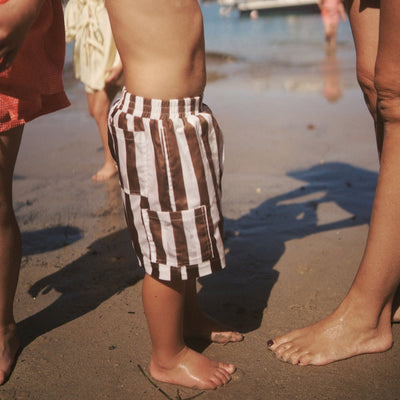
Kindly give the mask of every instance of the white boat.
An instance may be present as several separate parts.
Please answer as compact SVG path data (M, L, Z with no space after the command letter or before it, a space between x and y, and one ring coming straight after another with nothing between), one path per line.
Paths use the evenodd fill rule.
M229 7L238 9L240 13L249 13L253 11L266 13L279 12L285 13L292 12L318 12L319 10L318 4L319 0L246 0L217 0L222 7Z

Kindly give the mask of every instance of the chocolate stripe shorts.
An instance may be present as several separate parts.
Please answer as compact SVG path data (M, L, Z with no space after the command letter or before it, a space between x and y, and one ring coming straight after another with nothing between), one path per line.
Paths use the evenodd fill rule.
M109 116L109 134L110 148L118 167L126 220L134 248L140 263L148 274L157 279L168 281L185 280L207 275L225 267L224 249L222 240L221 185L223 162L223 136L212 113L199 97L165 101L144 98L132 95L124 89L122 96L111 108Z

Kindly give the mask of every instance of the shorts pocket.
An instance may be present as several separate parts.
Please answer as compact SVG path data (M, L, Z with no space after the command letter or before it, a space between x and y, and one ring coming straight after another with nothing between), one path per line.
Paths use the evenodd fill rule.
M142 121L137 117L133 117L122 112L113 117L118 123L115 129L115 134L111 133L113 141L114 151L116 154L117 162L120 174L121 185L125 193L141 195L147 197L148 193L148 171L150 170L149 161L149 153L151 150L151 145L147 134L144 130Z
M171 212L155 211L146 209L142 209L142 216L149 244L150 254L150 260L153 262L166 265L179 267L199 264L213 258L213 251L212 240L214 232L213 226L209 217L209 206L201 206L194 209Z

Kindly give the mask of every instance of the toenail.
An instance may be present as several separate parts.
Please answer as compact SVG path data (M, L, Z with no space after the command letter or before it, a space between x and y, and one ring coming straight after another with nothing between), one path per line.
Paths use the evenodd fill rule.
M272 340L268 340L267 344L269 348L270 347L274 344L274 341Z

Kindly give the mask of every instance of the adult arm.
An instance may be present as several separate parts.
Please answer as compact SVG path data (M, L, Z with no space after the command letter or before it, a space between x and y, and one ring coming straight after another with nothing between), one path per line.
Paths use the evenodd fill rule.
M29 29L36 19L38 15L44 0L9 0L5 2L3 0L0 4L0 73L8 68L9 68L16 56L24 41L26 35Z

